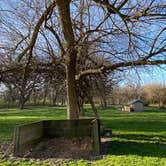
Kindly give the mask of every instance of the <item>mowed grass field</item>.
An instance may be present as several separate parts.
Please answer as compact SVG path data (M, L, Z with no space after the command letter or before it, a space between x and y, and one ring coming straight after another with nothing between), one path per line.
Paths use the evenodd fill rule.
M0 166L20 165L21 166L31 166L29 165L38 166L44 165L46 166L53 165L84 166L88 165L101 166L160 166L166 166L166 109L160 110L154 107L149 107L143 112L138 113L134 112L128 113L123 112L114 109L98 110L101 118L101 122L107 126L105 127L111 128L113 132L113 136L114 137L110 138L111 142L106 155L104 155L102 159L91 161L81 160L58 164L54 163L50 163L50 161L26 161L21 158L13 161L6 159L5 161L2 157L4 153L0 152ZM24 110L12 109L0 109L0 147L4 144L12 141L14 128L16 125L39 120L46 119L66 119L66 111L65 107L30 107ZM92 117L93 115L90 109L87 108L86 117Z

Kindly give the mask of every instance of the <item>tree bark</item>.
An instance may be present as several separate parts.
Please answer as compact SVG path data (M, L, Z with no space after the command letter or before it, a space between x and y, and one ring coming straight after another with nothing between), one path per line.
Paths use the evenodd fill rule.
M76 87L76 82L75 78L76 72L76 63L77 51L75 48L75 40L74 33L72 27L72 23L70 15L70 0L56 0L57 4L60 18L61 21L62 31L65 39L67 51L66 52L66 79L67 97L67 115L68 119L78 119L79 117L79 109L77 100Z
M99 119L99 115L98 114L97 109L93 100L93 97L87 94L88 101L90 102L92 109L96 118Z
M54 93L52 97L52 105L55 106L57 105L57 91L54 91Z
M24 109L25 104L26 100L21 96L19 102L19 107L21 110Z
M95 117L98 119L99 119L99 115L98 114L97 109L94 102L93 97L90 92L90 89L88 89L89 86L87 80L84 80L86 85L86 87L87 88L83 89L84 93L86 96L88 100L91 105L91 107Z
M44 94L43 101L42 105L45 106L46 104L46 100L47 94Z
M106 97L103 95L102 95L98 98L100 98L100 104L102 108L102 109L106 109L107 108L107 104Z
M78 119L79 117L79 108L77 98L78 100L76 92L76 87L75 72L76 74L75 68L75 64L76 58L71 58L69 54L70 61L69 59L67 66L66 67L66 80L67 96L67 115L68 119ZM72 50L73 53L70 53L71 55L76 53L74 53Z

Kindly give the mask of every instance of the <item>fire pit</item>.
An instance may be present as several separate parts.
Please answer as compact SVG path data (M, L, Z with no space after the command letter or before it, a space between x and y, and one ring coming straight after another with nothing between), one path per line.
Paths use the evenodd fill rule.
M93 155L99 155L100 153L100 127L99 120L95 119L80 119L76 120L45 120L28 124L18 126L15 128L14 141L14 156L23 156L29 151L44 140L50 141L54 139L54 141L67 140L72 140L71 145L72 147L73 141L74 140L76 140L75 145L79 144L78 143L78 140L89 140L88 147L91 147L91 151ZM80 145L81 148L84 145Z

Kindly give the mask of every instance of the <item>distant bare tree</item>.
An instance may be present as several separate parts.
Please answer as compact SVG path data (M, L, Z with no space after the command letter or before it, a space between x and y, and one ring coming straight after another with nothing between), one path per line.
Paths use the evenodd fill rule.
M36 73L29 73L25 75L23 74L25 73L17 72L9 72L11 73L7 73L1 74L0 81L8 88L9 94L9 101L15 101L13 100L18 98L19 102L19 105L20 109L23 109L26 102L29 98L33 90L36 86L39 86L40 81L41 83L40 77L41 79L40 74ZM16 90L18 96L17 96L13 96L15 93ZM14 65L13 63L12 65Z
M158 83L154 83L152 84L148 84L144 86L144 91L146 95L145 95L148 101L153 104L158 103L158 107L160 108L164 107L164 103L166 103L166 86L163 85Z

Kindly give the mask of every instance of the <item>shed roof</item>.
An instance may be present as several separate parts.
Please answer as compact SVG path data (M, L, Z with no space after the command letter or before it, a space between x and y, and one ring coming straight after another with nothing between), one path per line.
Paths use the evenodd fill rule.
M138 99L135 99L131 101L130 100L129 104L133 104L139 102L140 103L144 103L144 102Z

